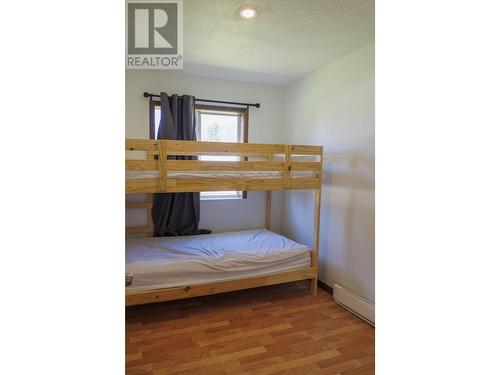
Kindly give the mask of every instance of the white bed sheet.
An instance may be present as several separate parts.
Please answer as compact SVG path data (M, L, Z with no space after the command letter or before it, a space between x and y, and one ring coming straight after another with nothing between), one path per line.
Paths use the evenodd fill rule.
M182 171L180 172L167 172L167 177L174 178L180 178L190 179L201 178L278 178L282 177L282 172L278 171L204 171L196 172ZM126 179L155 179L159 178L159 171L126 171ZM295 178L307 178L314 177L314 172L310 171L295 171L290 173L290 177Z
M193 236L133 238L126 239L126 272L134 275L132 283L126 290L145 290L232 280L256 276L269 275L310 266L311 262L309 248L280 235L265 229L252 230Z

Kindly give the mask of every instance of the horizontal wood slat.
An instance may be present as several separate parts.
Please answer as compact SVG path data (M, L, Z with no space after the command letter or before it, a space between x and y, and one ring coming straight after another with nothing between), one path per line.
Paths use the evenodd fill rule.
M155 140L133 139L126 139L125 144L125 146L126 150L141 151L153 151L157 150L157 142L159 142Z
M217 155L240 156L267 156L271 154L279 153L283 153L283 145L263 144L239 143L213 142L191 141L168 141L167 146L167 155Z
M159 164L158 160L136 160L128 159L130 160L126 160L126 170L133 171L157 171L159 168Z
M282 171L284 166L282 162L256 161L203 161L199 160L195 161L187 160L166 160L167 171ZM126 160L126 170L133 171L156 171L160 168L158 160L132 160ZM321 167L321 163L317 162L291 162L292 171L319 171Z
M193 192L212 191L235 190L249 191L262 190L302 189L315 189L320 187L320 178L289 178L287 187L282 178L248 179L239 178L229 179L204 178L196 179L180 179L168 178L166 190L160 188L159 179L148 179L126 180L126 192L130 193L137 192Z
M212 283L201 285L187 286L152 290L142 291L126 291L126 304L127 306L174 300L199 296L222 293L231 291L251 288L283 283L314 278L316 274L316 268L311 267L280 273L278 274L251 278Z
M166 164L168 171L279 171L283 170L283 163L279 162L257 161L206 161L172 160L168 160Z
M265 155L274 154L284 154L284 145L280 144L235 143L223 142L187 141L163 140L126 139L126 150L149 151L157 151L159 142L167 146L167 153L170 155L183 155L190 154L195 155L200 154L218 152L216 153L257 154ZM322 146L296 145L291 145L291 153L302 155L320 155L322 152Z
M239 190L243 191L250 190L270 190L283 189L283 178L251 179L237 178L231 179L208 178L192 179L175 179L169 178L167 181L167 185L168 191L173 192L198 191L210 191L233 190Z
M322 146L316 146L296 145L292 145L291 148L291 152L292 154L301 155L320 155L322 152Z

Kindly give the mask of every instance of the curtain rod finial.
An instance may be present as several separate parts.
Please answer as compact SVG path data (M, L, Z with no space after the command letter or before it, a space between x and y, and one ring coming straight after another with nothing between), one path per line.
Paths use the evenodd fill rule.
M260 108L260 103L256 103L255 106L256 108Z
M151 97L151 94L147 92L144 92L143 95L145 98Z

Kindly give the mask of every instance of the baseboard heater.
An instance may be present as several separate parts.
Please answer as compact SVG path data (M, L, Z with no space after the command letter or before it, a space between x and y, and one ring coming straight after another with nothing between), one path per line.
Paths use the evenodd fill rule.
M347 289L338 284L334 284L333 291L333 298L338 304L352 312L370 324L374 326L375 324L375 308L374 304L366 300Z

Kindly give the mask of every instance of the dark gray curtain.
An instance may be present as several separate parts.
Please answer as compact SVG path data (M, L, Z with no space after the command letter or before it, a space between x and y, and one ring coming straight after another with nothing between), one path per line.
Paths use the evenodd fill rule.
M200 193L160 193L154 195L152 211L152 217L154 225L154 236L172 236L202 234L211 233L207 230L199 229L200 205ZM187 95L181 96L175 95L169 96L165 93L161 91L161 116L158 130L157 139L188 140L196 140L196 130L195 97ZM168 158L173 159L196 160L198 157L182 156Z

